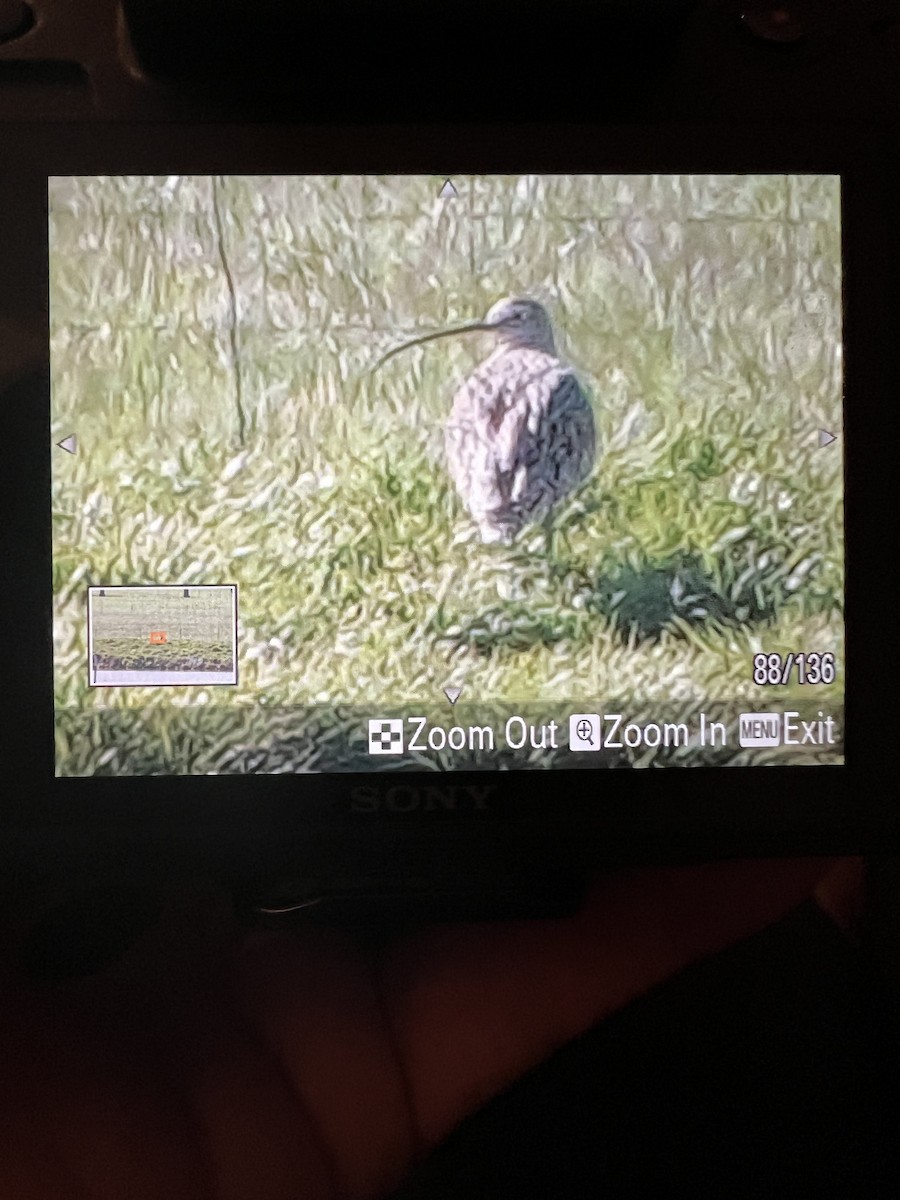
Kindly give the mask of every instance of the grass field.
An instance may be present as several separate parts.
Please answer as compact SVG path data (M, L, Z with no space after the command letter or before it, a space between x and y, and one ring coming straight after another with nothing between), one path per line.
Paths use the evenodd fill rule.
M437 201L441 179L68 178L51 181L49 212L54 435L78 431L80 454L54 458L54 628L60 771L163 769L266 768L279 713L306 706L376 709L428 703L450 683L481 704L548 705L613 699L646 716L665 704L760 703L750 664L756 651L830 651L843 659L843 507L841 442L820 449L817 429L841 430L841 294L838 184L832 177L457 177L458 200ZM483 314L499 296L518 293L541 298L594 403L602 451L590 484L559 512L553 554L530 532L509 548L480 545L448 483L442 461L442 428L454 390L488 346L471 338L416 349L369 373L380 354L406 337ZM87 585L233 582L240 586L240 684L233 689L175 696L139 689L90 691L86 676L84 596ZM208 750L173 746L172 705L216 709L179 718L221 723ZM111 759L77 733L111 705L120 710L117 748ZM766 688L766 702L805 697L839 704L843 680L827 687ZM319 759L288 756L272 769L315 769Z

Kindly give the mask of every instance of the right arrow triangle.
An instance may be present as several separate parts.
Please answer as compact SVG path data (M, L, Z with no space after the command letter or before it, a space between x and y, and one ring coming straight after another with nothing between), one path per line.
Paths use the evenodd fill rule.
M818 444L820 448L832 444L836 439L837 435L821 428L818 432Z
M455 704L461 692L461 687L445 687L444 692L452 706Z
M456 188L450 180L451 179L446 179L439 193L439 198L443 199L454 198L458 196L458 192Z

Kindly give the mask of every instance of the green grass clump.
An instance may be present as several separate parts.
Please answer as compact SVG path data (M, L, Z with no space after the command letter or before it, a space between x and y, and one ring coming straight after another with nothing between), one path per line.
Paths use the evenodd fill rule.
M234 670L231 642L216 644L198 640L185 639L176 643L150 644L145 640L130 638L94 639L92 668L99 671L215 671L224 672Z

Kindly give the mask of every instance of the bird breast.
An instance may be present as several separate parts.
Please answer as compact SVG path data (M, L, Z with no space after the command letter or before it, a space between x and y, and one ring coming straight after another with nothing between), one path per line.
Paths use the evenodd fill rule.
M573 372L556 357L539 350L503 346L478 366L456 394L446 432L448 466L463 501L477 519L502 518L517 526L536 518L586 477L594 462L595 435L592 409Z

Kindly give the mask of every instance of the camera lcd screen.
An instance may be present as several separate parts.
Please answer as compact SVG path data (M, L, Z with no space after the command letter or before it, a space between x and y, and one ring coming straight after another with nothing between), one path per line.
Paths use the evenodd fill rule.
M844 760L844 558L841 185L838 175L52 176L48 182L56 775L189 775L568 768L841 765Z

